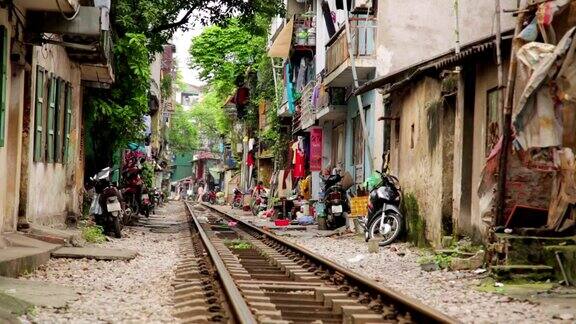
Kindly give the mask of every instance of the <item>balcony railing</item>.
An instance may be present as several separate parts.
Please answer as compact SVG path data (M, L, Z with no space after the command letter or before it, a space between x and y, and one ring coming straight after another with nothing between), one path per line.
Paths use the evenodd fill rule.
M352 50L353 55L358 58L365 57L371 57L375 52L376 22L375 18L355 18L350 20L350 27ZM326 74L329 74L335 70L349 58L347 39L344 26L342 27L332 38L327 45L326 54Z
M294 115L293 120L293 132L296 132L302 129L305 129L313 125L314 125L316 117L316 109L313 104L312 100L314 89L316 83L315 81L311 81L304 87L300 101L299 107Z

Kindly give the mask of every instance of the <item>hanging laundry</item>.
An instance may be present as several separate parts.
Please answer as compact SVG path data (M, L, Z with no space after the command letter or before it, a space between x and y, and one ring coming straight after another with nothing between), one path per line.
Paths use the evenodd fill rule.
M296 89L297 91L301 93L302 92L305 85L306 77L306 70L307 68L306 59L301 57L299 67L297 72Z
M287 98L288 110L290 114L294 114L295 110L295 102L293 84L291 80L292 78L292 67L289 61L288 61L285 67L285 82L287 94Z
M327 1L323 1L321 6L322 8L322 12L327 30L330 38L336 33L335 25L334 24L334 20L332 19L332 15Z

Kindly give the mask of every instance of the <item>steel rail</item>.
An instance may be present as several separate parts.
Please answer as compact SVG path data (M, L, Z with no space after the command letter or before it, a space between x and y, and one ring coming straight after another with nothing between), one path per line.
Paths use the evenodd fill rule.
M257 322L253 314L240 291L237 287L235 282L213 244L211 242L195 216L195 214L189 204L186 202L186 206L197 229L209 255L212 260L221 280L224 291L229 300L233 312L236 317L236 319L239 323L252 324Z
M355 282L349 284L352 286L361 286L374 293L382 295L388 302L393 303L402 310L410 313L413 319L421 323L459 323L459 321L443 313L428 306L413 298L389 288L383 287L373 280L349 270L328 259L300 246L286 240L268 231L255 226L237 218L208 204L202 203L202 205L251 229L266 237L269 237L277 242L305 255L309 258L330 269L344 275L347 279L351 279Z

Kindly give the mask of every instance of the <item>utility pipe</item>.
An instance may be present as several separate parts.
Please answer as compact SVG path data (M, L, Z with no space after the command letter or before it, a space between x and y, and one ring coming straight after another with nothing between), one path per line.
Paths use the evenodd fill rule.
M494 220L494 225L501 224L504 218L505 204L506 180L508 157L512 129L511 124L512 107L514 94L515 80L517 68L517 59L516 54L521 46L520 42L517 38L517 36L521 31L525 15L525 12L520 12L517 18L512 45L509 70L506 88L506 95L504 103L503 118L503 124L502 145L499 158L496 209L496 216Z
M374 161L373 160L372 149L371 144L369 140L367 127L364 112L363 99L362 101L361 95L356 95L357 102L363 133L363 137L365 145L368 155L369 159L368 159L370 171L374 171L373 165ZM356 68L354 55L352 51L352 44L350 32L349 17L349 13L348 8L347 1L343 1L344 9L346 13L345 26L345 30L347 41L348 53L350 60L354 84L354 88L357 89L359 85Z

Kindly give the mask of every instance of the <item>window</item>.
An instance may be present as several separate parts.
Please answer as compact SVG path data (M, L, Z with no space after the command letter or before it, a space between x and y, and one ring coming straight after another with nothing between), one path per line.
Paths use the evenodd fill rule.
M51 76L48 89L49 89L48 98L47 126L47 132L46 159L48 163L54 163L55 143L55 114L57 98L57 80L55 76Z
M332 135L332 150L331 167L344 167L345 138L345 125L341 124L333 128Z
M69 160L69 154L70 136L72 117L72 88L70 83L66 83L65 90L65 103L64 108L65 106L64 125L64 142L63 157L62 161L66 164Z
M353 165L363 165L364 149L364 144L362 127L360 117L358 114L353 120Z
M383 153L387 153L390 151L391 147L392 125L392 121L391 117L392 115L392 111L390 102L386 101L384 101L384 117L386 118L383 122L384 131L383 142Z
M44 102L45 70L41 66L37 66L36 77L36 93L34 127L34 161L38 162L43 160L43 117Z
M411 126L411 131L410 144L410 148L412 149L414 148L415 140L414 138L415 134L415 126L413 123Z
M485 132L486 136L485 143L485 155L488 156L493 148L497 143L499 139L501 132L501 114L498 108L499 97L500 91L496 88L488 90L487 94L486 115L486 128Z
M6 128L6 116L7 96L6 89L8 80L7 80L8 50L8 44L9 40L6 27L0 25L0 42L1 42L0 46L1 51L0 56L1 63L0 80L0 122L0 147L4 147Z
M65 81L59 77L56 81L57 82L56 87L57 87L56 94L56 102L54 119L55 123L55 153L54 151L55 162L60 163L62 162L63 152L63 141L64 143L63 134L64 117L65 107L64 97L65 91Z

